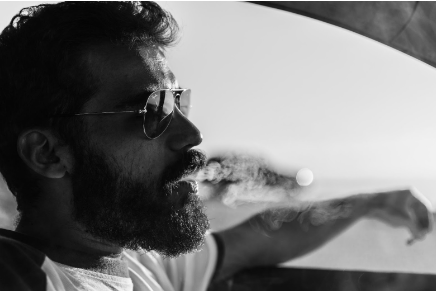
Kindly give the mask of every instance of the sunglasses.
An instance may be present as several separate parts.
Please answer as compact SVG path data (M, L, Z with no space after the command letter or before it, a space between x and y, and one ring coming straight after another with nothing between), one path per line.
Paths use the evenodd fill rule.
M63 114L52 117L67 116L80 116L93 115L133 113L143 115L143 131L147 138L151 139L155 139L162 135L168 127L173 117L173 112L176 106L181 111L184 116L188 117L189 111L191 107L190 103L191 91L190 89L162 89L154 91L150 94L143 109L132 111L95 112L72 114Z

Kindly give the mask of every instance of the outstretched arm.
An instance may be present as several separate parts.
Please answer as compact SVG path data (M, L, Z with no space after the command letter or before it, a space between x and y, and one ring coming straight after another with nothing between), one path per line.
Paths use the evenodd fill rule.
M225 245L225 252L222 267L217 271L216 280L224 279L243 269L258 266L273 265L293 259L308 253L318 248L343 231L363 216L376 218L394 226L407 227L410 231L414 239L421 239L432 229L433 217L430 211L431 205L417 190L406 190L357 195L341 199L314 203L310 210L299 214L298 218L292 221L283 223L281 227L275 230L254 228L252 224L260 221L261 216L256 216L245 222L233 228L218 233ZM318 214L326 205L330 207L334 206L347 212L347 215L339 215L339 218L321 223L316 223Z

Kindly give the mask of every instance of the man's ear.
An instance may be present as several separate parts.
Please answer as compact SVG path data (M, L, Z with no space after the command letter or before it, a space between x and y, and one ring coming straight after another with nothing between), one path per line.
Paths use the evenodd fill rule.
M65 174L71 170L71 155L68 146L62 144L56 136L50 130L38 130L30 130L23 133L18 137L17 146L18 154L27 166L35 172L47 178L61 178L65 176Z

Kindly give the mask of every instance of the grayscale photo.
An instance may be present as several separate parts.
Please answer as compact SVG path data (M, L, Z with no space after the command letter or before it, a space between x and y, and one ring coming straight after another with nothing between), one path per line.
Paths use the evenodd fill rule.
M215 2L197 1L125 2L76 1L58 2L24 1L0 1L0 291L247 291L431 291L436 289L436 233L434 229L436 188L436 2L319 2L315 1Z

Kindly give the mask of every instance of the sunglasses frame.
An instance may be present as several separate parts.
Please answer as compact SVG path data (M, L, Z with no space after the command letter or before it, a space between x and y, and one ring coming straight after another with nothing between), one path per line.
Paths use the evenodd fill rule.
M141 114L144 116L143 125L143 131L146 137L151 140L155 139L161 136L165 132L172 120L173 116L174 108L173 109L171 113L171 119L161 133L155 137L150 137L145 131L145 115L147 111L146 106L150 97L154 94L163 91L170 91L172 94L174 99L181 97L183 93L187 91L191 91L191 89L158 89L160 90L153 91L148 97L143 109L136 110L132 111L117 111L95 112L90 112L71 114L65 114L55 115L51 117L64 117L83 116L96 115L119 114ZM173 103L176 108L176 102ZM188 106L191 107L191 105Z

